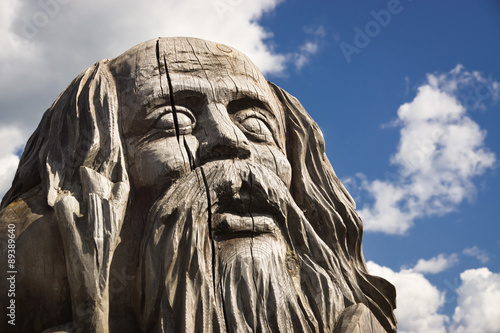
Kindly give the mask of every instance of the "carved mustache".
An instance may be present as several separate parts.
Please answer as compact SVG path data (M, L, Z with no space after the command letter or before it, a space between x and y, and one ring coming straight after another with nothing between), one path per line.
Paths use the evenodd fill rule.
M185 217L187 213L200 216L206 215L209 220L214 215L227 213L233 215L258 217L263 216L273 216L278 223L284 223L289 205L292 198L284 182L272 171L267 168L248 161L234 160L220 160L207 163L200 167L194 169L173 183L165 193L153 206L151 212L156 216L151 216L154 220L159 221L168 226ZM259 217L253 221L259 223Z
M321 239L307 220L302 210L296 203L284 182L272 171L264 167L247 161L235 160L221 160L208 163L189 172L175 182L153 206L148 216L149 225L145 234L146 239L166 228L173 238L180 237L172 235L186 228L186 223L198 223L197 227L204 228L209 225L213 216L223 212L240 216L251 213L259 217L243 223L252 223L252 228L262 228L257 232L272 232L274 227L280 228L286 243L290 246L292 251L298 254L307 253L316 258L327 258L323 263L328 271L335 270L338 266L330 255L326 255L324 251L329 251L328 247ZM266 216L272 216L273 222L272 226L259 218ZM245 207L249 208L245 211L240 210ZM219 222L216 215L215 222Z

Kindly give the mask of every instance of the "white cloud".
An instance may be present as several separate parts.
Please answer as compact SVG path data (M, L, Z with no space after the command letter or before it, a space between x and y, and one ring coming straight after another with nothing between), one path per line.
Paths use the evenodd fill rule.
M318 43L316 42L307 41L301 46L300 51L299 53L295 54L295 59L294 61L297 68L300 69L307 63L309 62L311 55L314 55L318 50Z
M381 276L396 286L397 295L397 307L395 314L398 321L398 332L403 333L438 333L487 333L500 332L500 308L497 303L500 298L500 273L493 273L487 268L471 269L460 273L461 282L457 290L452 290L458 295L456 307L452 318L438 312L445 302L445 292L441 291L427 280L424 275L414 269L402 269L398 272L370 261L366 263L370 274Z
M324 38L326 35L326 31L324 27L325 26L319 25L317 26L308 26L304 27L304 31L308 34L321 38Z
M413 267L413 271L424 274L436 274L441 272L449 268L458 263L458 258L457 254L446 255L444 254L439 254L438 256L427 260L423 259L419 259L416 265Z
M259 0L250 2L241 0L218 0L208 1L198 0L176 1L172 0L160 1L153 1L146 4L131 0L120 1L112 0L104 2L93 0L83 2L67 0L40 0L36 2L24 0L12 18L11 33L17 34L20 39L26 39L37 46L40 53L49 52L62 59L60 52L70 50L77 57L72 57L71 62L80 62L78 69L104 57L114 57L138 43L161 36L189 36L209 39L232 45L249 55L264 72L278 72L284 68L285 56L276 53L265 43L273 34L260 26L257 21L265 13L273 10L281 0Z
M463 104L469 109L473 111L478 109L483 110L486 108L485 101L489 99L496 101L500 100L500 83L492 80L492 76L491 74L486 79L480 72L476 71L469 72L464 70L463 66L459 64L452 70L448 73L438 75L436 74L428 74L428 81L432 86L452 95L461 89L462 93L459 97L462 104Z
M141 42L159 37L184 36L203 38L231 45L248 55L265 74L280 74L287 66L294 65L294 55L298 53L308 55L315 52L314 44L297 44L298 51L285 54L275 51L273 44L273 34L259 24L259 19L266 13L272 12L282 0L257 0L253 1L233 0L188 0L184 1L166 0L154 0L147 3L133 0L85 1L63 0L4 0L0 13L0 70L2 77L0 84L0 127L14 125L21 131L24 142L35 128L43 113L78 73L100 59L114 57ZM0 159L9 165L15 164L13 154L0 155ZM322 29L304 33L304 40L322 33Z
M272 12L282 0L257 0L253 1L233 0L189 0L185 1L157 0L146 3L130 0L90 1L59 0L4 0L0 17L0 70L2 77L0 84L1 115L0 124L17 124L26 136L33 131L43 112L78 73L100 59L115 57L138 43L159 37L178 36L189 36L203 38L231 45L248 55L265 74L280 74L290 65L294 65L294 54L311 54L314 48L307 44L297 44L298 51L287 54L276 52L273 46L273 34L258 23L259 19L266 13ZM304 39L309 40L311 33L304 32Z
M476 190L473 181L474 177L481 175L488 169L495 167L496 157L484 144L486 132L468 116L466 105L468 99L463 96L476 97L474 105L484 105L487 94L494 101L500 96L499 83L487 79L477 72L467 72L460 65L450 72L440 75L428 75L427 82L418 88L418 92L414 100L399 107L397 120L393 124L401 127L398 150L391 158L391 163L397 167L396 174L390 174L387 179L370 181L363 175L356 175L361 181L360 187L374 200L373 204L366 204L358 211L365 223L365 230L382 232L392 234L404 234L413 224L415 219L428 216L445 214L455 210L465 200L472 200ZM481 92L482 99L472 95L466 95L468 91ZM350 184L355 181L351 177Z
M465 270L460 276L462 281L461 285L458 289L458 303L453 316L453 322L450 327L450 333L495 333L500 332L500 308L499 304L500 296L500 274L491 272L488 268Z
M20 130L15 127L0 127L0 142L3 142L0 146L0 200L10 187L16 171L19 162L19 158L16 154L16 151L22 146L24 139Z
M293 55L294 64L299 71L304 65L308 63L313 55L317 53L319 49L320 41L326 36L325 27L321 26L314 26L304 27L304 32L310 36L301 46L298 52Z
M486 251L480 249L476 246L472 246L474 247L464 249L463 252L464 255L472 256L477 258L480 262L484 264L488 262L489 261L489 257Z
M395 272L389 268L378 265L370 260L367 264L370 274L380 276L386 279L395 285L397 293L397 307L395 314L398 321L398 332L403 333L417 332L436 333L446 333L446 324L450 318L437 312L445 301L445 294L432 285L422 274L409 269L404 269L398 272Z

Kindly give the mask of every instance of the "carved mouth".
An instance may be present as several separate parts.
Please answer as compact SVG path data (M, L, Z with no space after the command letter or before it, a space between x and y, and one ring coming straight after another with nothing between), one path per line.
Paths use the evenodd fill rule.
M274 233L276 229L276 225L272 216L268 214L247 214L243 215L231 213L218 213L213 216L212 224L214 237L219 240L231 238L240 238L253 237L267 233Z
M275 233L277 226L276 216L280 216L280 212L265 199L261 200L254 196L252 197L247 189L241 189L236 193L225 195L220 193L216 204L214 207L212 219L212 229L214 237L218 240L222 240L232 238L242 238L255 237L264 234L271 234Z

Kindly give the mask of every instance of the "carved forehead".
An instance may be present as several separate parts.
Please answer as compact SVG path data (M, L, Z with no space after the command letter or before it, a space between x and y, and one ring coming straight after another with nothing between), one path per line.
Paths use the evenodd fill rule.
M206 89L205 84L214 90L225 87L229 90L234 91L244 89L255 91L259 94L271 94L266 80L257 67L242 53L226 45L194 38L176 37L172 38L161 38L140 44L114 59L110 60L110 68L119 82L121 87L142 95L147 92L163 89L168 89L164 68L165 62L175 90L179 90L190 84L200 86L201 89ZM160 70L157 66L160 61Z

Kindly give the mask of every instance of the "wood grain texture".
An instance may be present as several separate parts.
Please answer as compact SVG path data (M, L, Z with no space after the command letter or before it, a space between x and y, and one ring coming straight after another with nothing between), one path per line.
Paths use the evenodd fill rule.
M0 330L8 332L354 332L396 332L395 289L389 282L368 273L361 249L362 223L355 211L355 203L337 177L326 156L321 131L296 98L266 80L252 62L240 52L228 46L194 38L175 37L152 40L138 45L116 58L100 61L79 75L46 112L38 128L28 141L12 186L2 201L0 216L0 253L6 258L9 225L16 227L17 326L0 323ZM6 285L0 285L0 306L8 304Z

